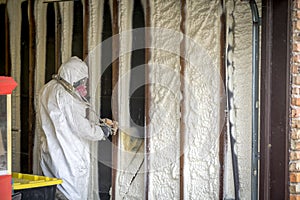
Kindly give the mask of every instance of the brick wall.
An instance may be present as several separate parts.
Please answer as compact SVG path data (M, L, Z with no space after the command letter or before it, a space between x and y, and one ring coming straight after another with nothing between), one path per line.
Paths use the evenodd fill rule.
M292 32L292 46L291 69L291 83L292 81L291 90L292 93L291 98L291 117L290 150L290 159L289 163L290 181L289 185L290 195L290 200L300 200L300 0L294 0L292 8L292 19L293 23Z

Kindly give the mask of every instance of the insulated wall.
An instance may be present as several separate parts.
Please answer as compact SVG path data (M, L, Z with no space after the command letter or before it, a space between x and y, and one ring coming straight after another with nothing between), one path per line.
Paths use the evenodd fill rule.
M150 84L149 89L151 94L150 99L149 118L151 122L149 125L149 156L148 160L149 180L149 199L178 199L180 194L179 169L180 145L180 102L182 97L180 89L180 57L179 53L182 36L180 33L181 9L180 1L150 1L151 21L151 25L154 29L151 33L151 57L149 62L150 66L149 75L149 80Z
M220 102L224 94L220 96L220 76L219 72L220 42L220 25L221 5L219 1L207 1L203 2L187 1L185 5L178 2L169 3L156 1L151 4L151 27L158 29L159 34L154 30L151 36L151 52L149 82L154 83L150 87L151 99L150 103L149 148L149 199L178 199L183 191L185 199L213 199L218 198L219 186L218 139L219 135L219 118ZM184 162L181 167L179 163L180 153L180 143L181 139L185 141L183 145ZM184 183L184 189L180 190L180 181ZM186 59L184 63L180 63L180 56ZM185 34L180 27L181 23L185 28ZM183 131L184 139L180 137L180 131ZM182 174L180 174L180 167L184 168ZM180 180L181 175L185 178Z
M227 3L231 6L228 8L231 13L231 20L228 20L228 25L233 28L233 46L234 48L232 56L233 64L232 73L233 109L231 113L234 117L234 121L236 140L236 147L238 159L240 184L240 195L241 199L248 199L251 195L251 138L251 108L252 104L251 102L252 86L251 76L252 72L251 68L252 54L252 37L252 22L251 11L248 3L237 1L233 4ZM232 187L232 183L228 182L227 188Z
M225 157L220 158L219 149L220 134L222 126L226 126L225 112L231 113L232 133L236 141L234 153L237 157L238 163L238 194L241 199L248 199L251 195L251 99L252 89L251 70L252 50L251 46L252 28L252 19L250 6L247 2L235 1L180 1L186 4L153 1L150 3L151 17L151 27L157 27L169 29L174 32L181 32L180 26L183 22L185 39L178 37L172 42L177 33L164 38L164 34L159 35L151 34L151 46L159 48L151 51L149 82L160 83L150 85L150 103L149 148L149 198L162 199L177 198L184 192L184 199L218 199L220 194L227 198L234 198L234 191L233 172L229 133L227 133ZM220 68L221 52L224 47L228 50L226 57L227 77L231 85L230 96L232 104L230 110L220 107L226 100L225 95L226 91L221 79ZM223 11L226 17L226 46L221 46L221 15ZM179 175L180 139L184 139L183 151L184 157L183 172ZM222 184L220 182L220 168L219 159L224 159L225 165ZM165 52L170 41L173 45L173 53ZM185 64L180 66L179 54L185 58ZM179 176L183 176L183 190L180 190ZM184 67L184 77L180 79L178 74ZM184 53L179 53L183 41L184 43ZM184 138L180 138L180 129L183 133ZM179 88L183 83L184 89ZM228 62L233 63L230 67ZM169 86L164 88L160 85ZM183 4L185 6L181 12ZM164 152L165 147L168 151Z
M220 72L220 41L221 33L220 29L221 25L220 20L221 11L221 1L198 1L186 0L186 36L191 39L186 41L186 71L184 79L187 83L185 89L184 103L186 108L184 117L185 125L185 144L184 183L185 183L184 194L185 199L217 199L219 194L219 171L220 167L219 162L219 144L220 128L219 124L224 125L224 118L220 119L220 115L224 117L224 113L219 113L221 102L225 96L224 89L220 83L222 83Z
M227 41L227 81L230 83L228 87L230 103L229 117L233 128L230 130L235 137L236 143L235 147L238 165L238 170L235 170L239 177L239 182L238 186L239 190L239 195L241 199L247 199L251 197L251 142L252 120L251 116L252 110L252 43L252 15L249 3L241 1L226 1L226 5ZM234 184L232 178L230 178L233 170L231 164L232 162L230 148L228 147L227 157L225 157L226 161L226 171L224 181L224 194L226 198L234 198ZM261 1L257 1L258 9L261 10Z

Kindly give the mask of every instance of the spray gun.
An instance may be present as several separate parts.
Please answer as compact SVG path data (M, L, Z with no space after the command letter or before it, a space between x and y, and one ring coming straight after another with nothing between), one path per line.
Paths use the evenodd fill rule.
M106 135L107 138L109 135L116 135L116 134L118 130L118 124L117 122L106 118L105 119L98 118L99 120L99 124L98 124L102 129L103 131Z

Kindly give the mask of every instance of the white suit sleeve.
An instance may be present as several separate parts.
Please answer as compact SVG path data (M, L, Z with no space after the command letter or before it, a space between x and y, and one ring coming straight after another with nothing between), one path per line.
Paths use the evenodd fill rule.
M66 94L68 95L60 98L58 99L62 100L58 102L59 105L64 114L66 119L66 123L69 123L69 128L70 126L74 134L76 134L80 137L93 141L100 140L104 139L104 134L100 126L97 125L86 118L86 105L83 103L75 99L69 94Z

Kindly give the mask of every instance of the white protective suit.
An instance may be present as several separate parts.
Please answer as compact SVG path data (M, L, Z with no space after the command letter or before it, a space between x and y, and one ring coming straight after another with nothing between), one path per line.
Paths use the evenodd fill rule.
M90 177L90 165L91 161L90 154L90 141L94 141L104 139L104 135L101 127L90 122L86 117L86 110L87 106L82 102L73 96L56 80L52 80L41 89L39 100L38 116L40 121L42 133L41 134L40 156L41 160L40 162L42 170L45 176L61 178L63 182L58 188L68 199L75 200L84 200L88 199L88 192L89 182L92 177ZM85 63L76 57L72 57L70 60L62 65L59 70L58 75L71 84L83 78L88 76L88 69Z

